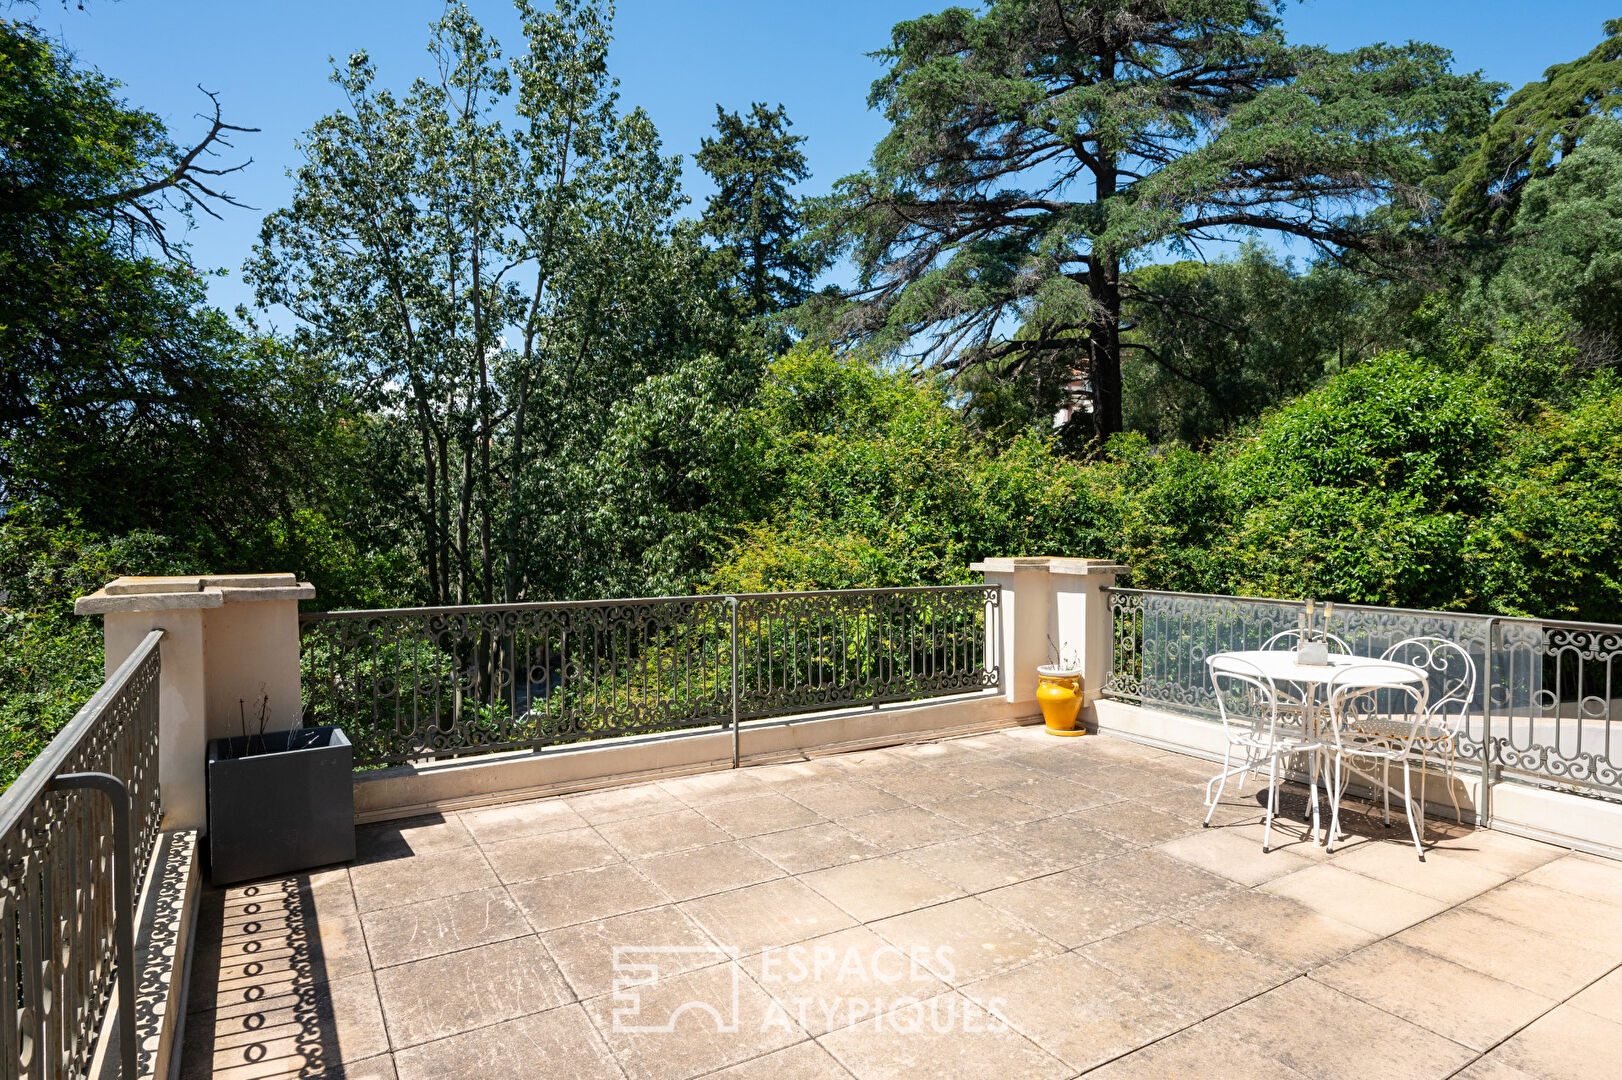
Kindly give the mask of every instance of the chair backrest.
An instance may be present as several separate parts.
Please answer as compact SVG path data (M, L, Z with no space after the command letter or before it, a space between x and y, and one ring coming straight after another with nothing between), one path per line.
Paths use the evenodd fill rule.
M1289 651L1297 648L1304 631L1298 628L1286 630L1276 633L1263 642L1261 647L1262 651ZM1334 634L1324 634L1325 638L1334 649L1343 654L1351 654L1351 648L1344 639Z
M1272 737L1276 733L1279 717L1278 692L1271 678L1257 665L1234 656L1211 656L1206 661L1214 688L1220 719L1229 738L1244 735ZM1236 710L1241 702L1246 706L1243 711Z
M1423 671L1427 675L1428 705L1430 715L1444 723L1449 729L1456 730L1474 706L1477 683L1476 665L1467 651L1456 642L1437 636L1419 636L1398 641L1386 650L1381 658L1410 665Z
M1382 664L1353 664L1338 667L1328 681L1326 691L1330 736L1335 746L1344 747L1351 742L1370 742L1365 735L1351 736L1355 732L1369 732L1382 728L1390 732L1383 739L1385 744L1406 754L1429 718L1427 685L1423 682L1405 681L1400 674Z

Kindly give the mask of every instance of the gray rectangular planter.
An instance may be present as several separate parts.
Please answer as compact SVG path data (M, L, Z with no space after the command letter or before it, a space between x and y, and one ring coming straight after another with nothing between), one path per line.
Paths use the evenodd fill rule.
M207 754L208 839L212 882L222 884L280 875L354 859L353 747L339 728L323 726L210 741Z

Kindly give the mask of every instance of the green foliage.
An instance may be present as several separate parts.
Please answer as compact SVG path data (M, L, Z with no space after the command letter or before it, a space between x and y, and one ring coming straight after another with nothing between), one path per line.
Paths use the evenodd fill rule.
M1497 89L1472 75L1453 75L1447 51L1429 45L1370 46L1343 53L1285 43L1275 4L1261 0L1066 0L995 0L977 11L956 8L896 25L870 99L890 124L867 172L841 180L814 212L824 243L852 254L860 275L851 306L831 318L824 331L963 365L984 364L999 378L1018 377L1034 363L1083 381L1089 408L1076 412L1099 438L1122 429L1121 318L1136 284L1121 271L1153 249L1190 250L1250 230L1293 236L1334 254L1406 243L1415 214L1367 215L1389 199L1423 204L1428 179L1453 165L1461 148L1482 126Z
M1564 158L1572 154L1595 129L1622 108L1622 18L1604 22L1606 39L1582 58L1549 67L1541 80L1531 82L1511 95L1496 112L1469 155L1462 159L1453 175L1446 220L1457 230L1502 234L1514 220L1525 188L1538 178L1548 176Z
M1304 275L1257 246L1247 246L1237 259L1208 263L1188 261L1148 266L1131 272L1123 362L1126 427L1156 441L1173 438L1196 445L1228 432L1275 404L1306 391L1328 373L1353 365L1374 351L1383 336L1379 318L1385 306L1380 293L1335 264L1321 263Z
M757 101L746 118L717 106L716 136L703 139L695 163L714 180L718 190L709 199L701 222L704 232L719 243L718 266L729 297L745 316L757 318L785 310L802 303L819 268L798 241L801 230L800 209L790 189L810 175L807 159L800 146L806 139L787 133L791 123L782 104L773 109Z
M1039 554L1087 548L1081 471L1040 441L1023 435L1001 449L972 435L936 380L918 380L859 355L839 356L823 350L799 348L772 365L756 406L757 450L767 488L765 510L716 570L714 588L741 591L957 583L972 580L968 563L992 555Z

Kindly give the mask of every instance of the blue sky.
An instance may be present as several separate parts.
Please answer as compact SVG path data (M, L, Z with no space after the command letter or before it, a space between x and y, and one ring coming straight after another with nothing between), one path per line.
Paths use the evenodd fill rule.
M365 48L388 83L402 87L427 69L426 28L442 9L440 0L90 0L85 11L41 0L34 20L64 40L82 59L125 84L130 101L160 114L183 143L204 130L195 114L207 104L197 84L220 93L228 121L263 129L239 138L238 149L255 162L232 180L229 190L257 211L226 209L223 222L203 217L190 239L197 264L230 272L210 285L215 300L229 307L252 298L236 274L256 237L261 215L285 204L292 187L285 173L300 161L294 142L313 121L340 105L328 60ZM786 104L814 171L804 190L814 191L863 166L884 125L866 106L867 89L880 68L865 54L886 44L893 23L948 6L947 0L708 0L619 0L611 65L625 101L648 109L671 152L687 156L686 188L699 208L709 189L689 159L713 123L716 102L735 110L755 100ZM1457 66L1515 86L1538 77L1547 65L1574 58L1598 43L1602 20L1617 14L1616 7L1587 0L1300 0L1285 9L1290 38L1343 48L1374 41L1427 40L1453 49ZM474 12L510 47L520 39L508 0L470 0Z

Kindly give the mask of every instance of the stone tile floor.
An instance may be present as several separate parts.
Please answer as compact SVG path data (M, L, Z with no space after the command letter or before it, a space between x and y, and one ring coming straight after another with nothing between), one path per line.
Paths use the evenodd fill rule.
M1026 728L423 818L364 829L354 866L207 892L198 933L182 1064L183 1077L548 1078L1068 1078L1457 1078L1472 1080L1622 1076L1622 865L1497 833L1431 826L1428 862L1418 862L1400 822L1390 830L1354 811L1349 840L1330 857L1290 821L1264 856L1256 784L1225 799L1210 830L1199 827L1206 763L1108 738L1054 739Z

